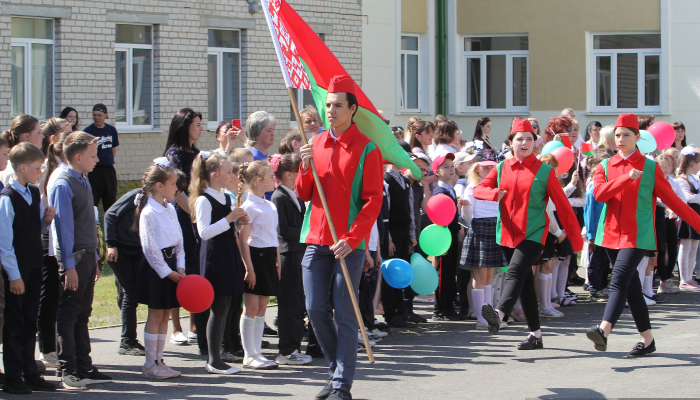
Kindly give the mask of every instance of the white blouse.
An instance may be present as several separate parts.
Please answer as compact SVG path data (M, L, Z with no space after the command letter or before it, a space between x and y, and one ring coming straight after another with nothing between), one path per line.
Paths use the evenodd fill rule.
M462 215L465 220L469 220L472 218L492 218L498 216L499 205L498 201L477 200L473 195L473 191L476 185L470 183L466 188L461 198L469 200L470 206L462 206Z
M161 250L162 249L174 246L177 257L177 269L185 269L185 256L182 233L176 214L174 207L167 202L165 206L156 202L153 198L149 197L146 205L141 213L139 223L139 233L142 249L145 257L149 264L161 278L167 277L172 271L166 263Z
M212 206L209 200L204 196L199 196L195 202L195 210L198 232L202 240L208 240L230 229L230 223L224 218L223 218L213 224L211 222L211 218ZM216 191L210 187L207 187L204 192L212 197L221 204L225 205L227 196L225 193Z
M688 203L700 203L700 194L693 194L690 189L690 185L691 183L696 191L700 186L700 182L696 176L691 175L686 178L682 177L678 177L677 182L681 188L684 195Z
M276 207L272 202L259 197L250 192L248 198L241 207L246 211L251 225L250 235L247 242L249 246L260 248L279 247L278 235L277 231L278 223L278 215Z

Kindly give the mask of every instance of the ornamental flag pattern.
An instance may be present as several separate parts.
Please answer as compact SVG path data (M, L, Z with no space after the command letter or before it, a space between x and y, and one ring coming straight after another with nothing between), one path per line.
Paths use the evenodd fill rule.
M289 34L285 24L279 16L279 12L281 7L281 0L262 0L263 8L270 30L272 38L285 80L286 86L300 89L311 90L310 80L300 59L296 45Z

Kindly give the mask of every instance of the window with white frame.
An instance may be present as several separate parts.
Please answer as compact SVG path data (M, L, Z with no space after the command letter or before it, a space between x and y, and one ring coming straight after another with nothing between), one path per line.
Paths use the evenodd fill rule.
M493 112L527 112L529 108L528 77L528 36L493 36L489 37L464 37L464 44L462 58L462 112L480 112L486 110Z
M116 104L115 120L118 127L139 126L153 126L153 25L136 25L116 24L115 65Z
M594 75L588 80L594 87L590 91L594 98L590 99L590 109L594 112L607 112L616 113L621 111L640 112L661 112L661 75L660 71L661 59L661 34L617 34L601 35L595 34L592 41L590 74Z
M45 119L54 116L54 19L24 18L11 17L11 112L13 116L21 114L30 114L40 119Z
M404 111L414 111L418 112L420 108L419 61L420 50L419 49L419 36L415 35L401 35L401 41L400 64L401 91L400 102L400 108Z
M208 118L210 130L215 130L220 122L235 119L241 119L241 51L240 40L241 32L237 30L222 30L208 29Z

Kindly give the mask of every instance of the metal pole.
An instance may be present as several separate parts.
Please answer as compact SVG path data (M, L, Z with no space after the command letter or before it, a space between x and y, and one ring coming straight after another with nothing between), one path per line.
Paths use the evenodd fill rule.
M367 354L370 363L374 363L375 361L361 314L351 279L348 272L345 260L341 258L340 262L343 275L345 281L350 295L352 304L359 326ZM316 188L319 194L323 208L332 236L334 244L337 244L339 240L337 236L321 183L317 171L314 161L311 158L310 165ZM291 103L302 139L303 143L308 143L308 142L299 112L295 95L292 88L287 88Z

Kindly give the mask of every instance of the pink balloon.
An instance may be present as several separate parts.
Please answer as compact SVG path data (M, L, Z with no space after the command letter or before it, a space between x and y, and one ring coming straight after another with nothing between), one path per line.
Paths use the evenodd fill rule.
M569 148L565 147L558 147L550 153L556 158L559 164L557 170L557 174L561 175L562 174L568 172L572 166L574 162L574 154Z
M437 194L429 199L426 205L426 209L428 216L432 222L443 227L449 225L454 219L456 215L456 207L454 201L449 196L442 194Z
M675 131L672 125L667 122L663 121L659 121L651 125L647 130L656 140L658 150L663 150L671 146L675 141Z

